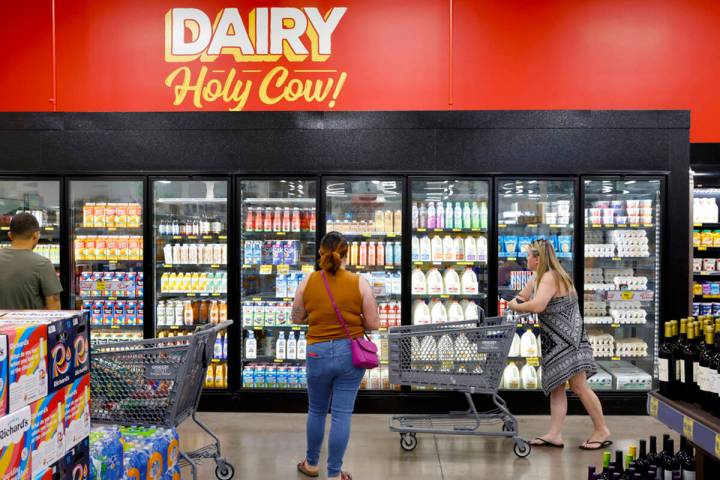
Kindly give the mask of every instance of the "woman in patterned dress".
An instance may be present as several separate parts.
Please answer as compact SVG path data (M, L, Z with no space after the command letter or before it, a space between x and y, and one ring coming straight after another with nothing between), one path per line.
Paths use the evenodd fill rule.
M536 273L518 295L509 304L509 308L519 313L537 313L541 322L542 366L542 386L544 393L550 397L551 417L550 428L546 434L533 440L531 445L563 448L562 428L567 412L566 382L579 398L593 421L594 430L589 439L578 448L586 450L594 450L607 447L612 443L608 440L610 432L606 425L600 401L586 380L598 371L579 310L577 295L573 282L556 257L552 244L545 240L538 240L529 246L527 258L528 268Z

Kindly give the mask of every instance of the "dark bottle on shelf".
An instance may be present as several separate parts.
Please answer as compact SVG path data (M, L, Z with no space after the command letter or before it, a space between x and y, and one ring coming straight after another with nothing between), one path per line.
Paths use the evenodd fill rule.
M589 465L588 468L588 480L593 480L597 478L596 473L596 469L595 465Z
M665 443L663 450L659 456L664 476L664 480L673 480L673 472L679 472L680 466L676 458L674 451L674 442L672 439L668 439Z
M715 331L714 346L714 354L711 359L708 371L709 377L709 411L716 416L720 416L720 397L717 392L720 388L720 328L716 327Z
M639 454L635 461L635 465L637 472L643 475L647 473L649 465L647 457L647 442L644 440L639 440Z
M687 325L687 340L682 346L679 352L680 362L680 398L686 400L691 401L697 397L698 390L695 381L694 366L699 360L699 354L697 345L695 341L695 326L691 323Z
M680 449L676 455L682 474L682 480L695 480L695 473L696 469L695 460L692 447L685 437L681 437Z
M713 397L711 390L710 382L712 378L710 374L710 364L715 354L714 341L714 327L708 326L705 330L705 345L700 354L699 365L699 391L698 402L703 410L710 410L712 405Z
M616 450L615 455L615 462L614 464L615 468L615 472L619 473L622 477L624 474L624 456L622 451L620 450Z
M658 466L657 457L657 440L656 436L651 435L649 438L649 451L646 458L648 465L648 469L652 465Z
M674 394L673 387L676 376L675 369L676 365L674 356L675 352L675 345L672 338L672 322L669 321L664 324L664 339L660 346L658 355L659 359L659 390L661 394L669 398L674 398Z

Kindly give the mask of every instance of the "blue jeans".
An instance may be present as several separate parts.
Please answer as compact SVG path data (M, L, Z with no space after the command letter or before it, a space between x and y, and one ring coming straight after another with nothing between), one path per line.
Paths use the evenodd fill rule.
M355 367L352 363L350 343L349 339L340 339L313 344L307 346L307 375L309 406L307 425L307 462L314 467L319 464L320 451L324 437L325 423L328 409L332 400L332 417L328 448L328 477L335 477L340 475L344 454L349 441L352 414L358 390L365 371Z

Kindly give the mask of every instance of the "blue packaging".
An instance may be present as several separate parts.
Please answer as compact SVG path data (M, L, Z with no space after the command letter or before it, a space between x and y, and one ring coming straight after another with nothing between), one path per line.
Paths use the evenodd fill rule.
M147 480L147 469L149 457L142 445L138 443L126 441L124 444L123 459L125 480Z
M701 303L700 306L700 314L701 316L710 315L712 312L712 304L710 303Z
M401 246L401 242L394 242L394 251L393 255L394 259L394 265L400 265L402 256L401 253L402 248Z
M90 478L101 480L122 480L124 471L123 462L123 446L120 440L120 432L118 428L114 426L108 426L104 427L93 427L90 436L90 456L91 460L90 467Z
M88 480L90 477L90 451L89 438L86 438L77 444L66 453L62 468L63 468L63 479L72 480Z
M243 264L248 265L253 264L253 252L254 250L253 245L254 241L244 241L243 246Z
M272 245L272 265L278 265L283 263L284 256L283 251L283 242L275 241Z
M720 283L716 282L712 282L710 285L711 295L720 295Z
M530 236L520 236L518 238L519 256L523 257L527 256L527 252L532 242L532 237Z
M392 242L386 242L384 246L385 256L385 265L394 265L394 248ZM420 260L420 251L415 251L417 252L413 252L413 260ZM419 239L418 242L419 245Z
M712 315L715 316L720 316L720 303L713 303L712 306Z
M692 316L699 316L700 314L700 303L696 302L695 301L692 305Z

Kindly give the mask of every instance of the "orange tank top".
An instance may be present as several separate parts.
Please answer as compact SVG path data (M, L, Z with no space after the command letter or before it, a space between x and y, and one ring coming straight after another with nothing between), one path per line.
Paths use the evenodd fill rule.
M315 271L310 277L304 291L303 300L308 319L308 345L329 340L346 338L345 332L337 317L319 271ZM340 268L334 275L326 271L325 275L336 303L343 317L352 338L361 337L365 332L361 317L362 309L362 299L359 288L359 276Z

